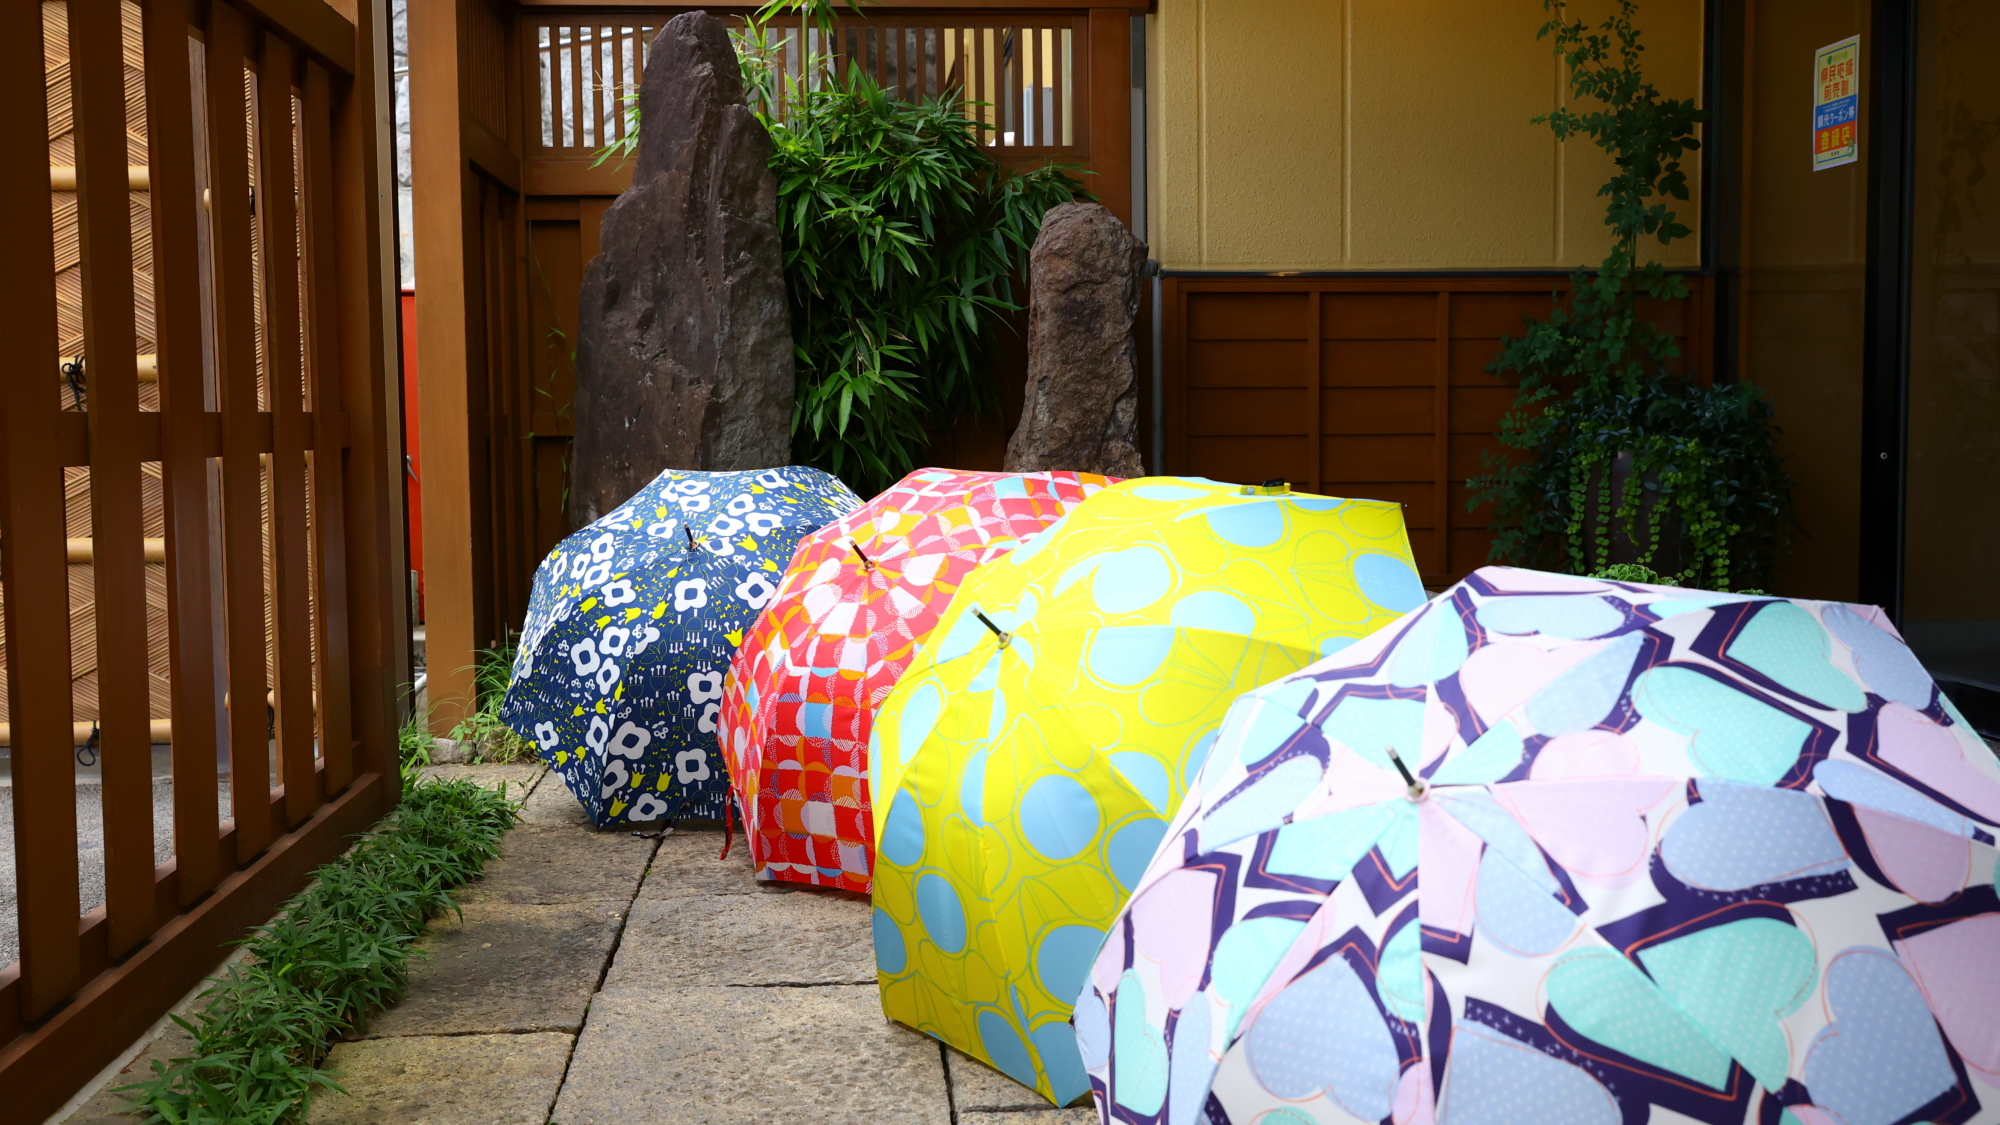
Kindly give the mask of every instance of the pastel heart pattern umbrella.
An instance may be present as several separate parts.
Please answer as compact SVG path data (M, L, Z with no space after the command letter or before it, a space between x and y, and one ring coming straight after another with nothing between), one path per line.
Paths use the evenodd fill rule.
M1398 504L1293 494L1187 478L1142 478L1104 488L1031 542L972 572L876 720L869 764L877 796L874 942L884 1013L994 1066L1063 1105L1089 1089L1068 1018L1091 953L1148 863L1228 707L1242 692L1303 668L1323 652L1370 633L1424 600Z
M615 511L564 539L537 570L501 715L513 729L532 740L599 827L677 817L723 818L730 788L717 734L725 673L745 631L776 592L780 576L800 538L856 508L860 501L837 479L817 469L792 466L762 471L722 472L665 471Z
M1134 894L1091 957L1074 1013L1076 1036L1103 1121L1152 1123L1507 1122L1859 1125L2000 1121L2000 900L1995 894L2000 767L1877 609L1833 603L1708 593L1488 567L1366 640L1238 699Z
M996 473L918 469L863 506L801 540L775 596L739 650L725 688L722 712L723 738L758 877L868 892L872 886L874 839L866 753L876 709L900 678L968 573L1034 537L1114 478L1074 472Z

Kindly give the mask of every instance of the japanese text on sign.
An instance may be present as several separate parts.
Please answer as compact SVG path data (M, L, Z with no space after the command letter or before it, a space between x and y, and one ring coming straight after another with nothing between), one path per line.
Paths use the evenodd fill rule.
M1815 57L1812 166L1815 171L1852 163L1858 159L1859 35L1817 50Z

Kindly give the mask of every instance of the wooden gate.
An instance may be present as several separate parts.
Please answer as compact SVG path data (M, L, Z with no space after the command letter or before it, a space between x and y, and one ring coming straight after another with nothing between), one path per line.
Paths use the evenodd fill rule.
M528 575L567 530L566 489L578 287L606 210L631 181L632 165L597 153L625 133L624 98L637 89L649 43L669 18L696 7L491 0L411 0L412 112L417 328L425 469L426 644L434 730L446 734L470 700L475 649L497 643L525 609ZM978 0L883 0L840 20L832 51L794 18L783 29L782 66L795 76L802 54L828 53L908 95L964 90L968 114L986 122L996 162L1017 169L1052 161L1083 165L1090 190L1122 219L1131 221L1131 21L1149 0L1069 5ZM978 432L953 435L952 464L997 470L1008 427L996 419ZM1017 413L1025 370L1024 351L1004 345L996 364L1003 404ZM716 15L733 20L756 5L707 5Z
M1400 502L1424 583L1445 586L1488 562L1490 512L1468 510L1465 480L1485 470L1481 454L1500 449L1494 432L1515 397L1512 383L1485 371L1505 334L1520 335L1523 315L1547 315L1552 291L1568 287L1563 276L1429 276L1222 277L1188 274L1163 279L1167 471L1242 482L1281 478L1312 492ZM1706 379L1710 368L1706 278L1688 277L1689 298L1665 305L1643 300L1641 314L1675 336L1682 354L1675 367Z
M319 0L50 0L9 5L0 21L0 236L0 325L13 365L0 387L0 567L20 958L0 972L0 1118L39 1121L165 1011L320 864L395 803L395 687L406 680L399 420L393 406L393 288L386 283L385 3L359 0L352 19ZM72 682L80 659L94 663L91 747L101 758L102 903L84 900L79 831ZM170 741L171 845L155 841L153 743ZM71 616L71 561L88 558L86 608ZM166 719L149 710L163 679Z

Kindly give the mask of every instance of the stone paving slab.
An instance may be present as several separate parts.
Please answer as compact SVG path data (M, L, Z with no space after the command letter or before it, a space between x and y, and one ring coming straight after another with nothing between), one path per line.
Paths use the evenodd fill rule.
M349 1093L327 1092L315 1099L307 1119L313 1125L544 1125L560 1087L571 1050L572 1037L564 1032L381 1039L335 1045L324 1065Z
M987 1112L1056 1111L1046 1098L1032 1088L1021 1084L990 1066L947 1046L945 1050L952 1089L953 1102L962 1116L968 1112Z
M795 988L670 988L600 992L578 1044L552 1120L567 1125L728 1125L753 1122L786 1125L950 1125L951 1115L941 1055L935 1041L883 1018L874 985Z
M773 884L757 882L749 848L740 831L736 834L727 860L719 858L724 844L724 834L719 832L677 830L661 840L652 868L638 896L641 901L698 896L735 895L764 893Z
M876 984L869 904L861 898L810 894L720 895L634 902L615 962L603 983L606 990L671 986L727 985Z
M484 878L465 887L457 896L462 904L497 903L536 905L615 901L621 905L630 901L653 855L655 843L626 833L593 833L567 829L519 826L504 835L499 855L486 865Z
M505 764L444 764L424 767L423 776L447 779L469 778L484 788L497 789L503 783L508 784L507 793L510 799L520 801L529 795L546 771L546 766L539 762Z
M618 937L624 904L600 902L538 906L487 902L465 905L462 918L449 913L433 923L433 931L420 945L431 954L414 965L405 999L376 1016L352 1038L465 1034L516 1031L576 1030Z
M546 777L546 783L537 785L522 809L519 823L524 826L577 829L587 832L596 832L589 818L560 776L553 773Z

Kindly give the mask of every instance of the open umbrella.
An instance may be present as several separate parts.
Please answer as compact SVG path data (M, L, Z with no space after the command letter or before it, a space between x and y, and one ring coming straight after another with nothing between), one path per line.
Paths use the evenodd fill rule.
M779 575L800 537L851 510L860 502L839 480L819 470L793 466L763 471L663 473L618 509L566 538L537 569L502 714L512 728L533 740L599 827L678 816L721 818L729 787L716 735L724 674L744 631L776 592Z
M801 542L774 598L739 649L724 690L723 743L760 878L833 886L866 893L871 887L874 847L866 752L874 715L968 573L1031 538L1113 479L1074 472L1000 473L922 469Z
M1376 636L1241 699L1082 988L1074 1025L1105 1121L1180 1124L1381 1121L1877 1125L2000 1120L2000 902L1994 892L2000 768L1875 608L1707 593L1489 567Z
M1199 767L1227 706L1242 691L1294 671L1343 640L1365 635L1423 600L1397 504L1307 496L1185 478L1142 478L1100 490L1037 539L969 575L922 652L881 710L869 759L878 798L874 939L885 1013L975 1056L1064 1105L1088 1087L1067 1018L1092 951L1148 862L1192 770Z

